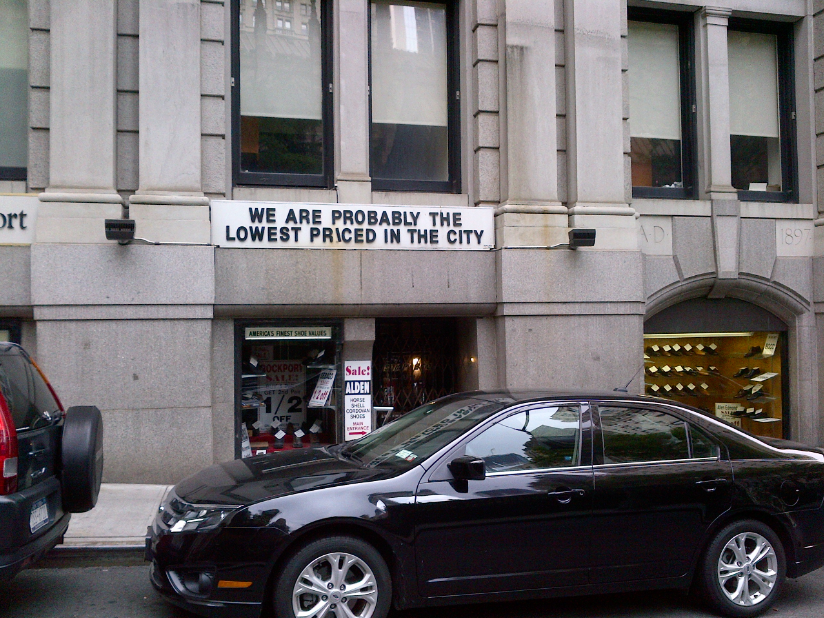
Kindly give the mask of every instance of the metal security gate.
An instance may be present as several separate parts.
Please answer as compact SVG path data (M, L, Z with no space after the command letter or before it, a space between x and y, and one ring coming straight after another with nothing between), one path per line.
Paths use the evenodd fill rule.
M373 354L374 372L375 406L393 407L392 417L397 417L428 401L456 392L457 386L457 325L454 319L421 318L417 319L376 319L376 335Z

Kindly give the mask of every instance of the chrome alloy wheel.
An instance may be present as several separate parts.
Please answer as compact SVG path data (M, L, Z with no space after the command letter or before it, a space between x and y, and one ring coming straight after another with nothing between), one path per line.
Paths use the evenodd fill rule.
M778 561L775 550L769 540L755 532L743 532L730 539L726 544L718 560L718 581L721 589L730 601L741 606L756 606L769 596L775 585L778 571Z
M305 567L297 579L292 594L292 604L295 617L302 618L371 618L378 600L378 589L375 576L370 568L362 559L347 553L329 553L317 558Z

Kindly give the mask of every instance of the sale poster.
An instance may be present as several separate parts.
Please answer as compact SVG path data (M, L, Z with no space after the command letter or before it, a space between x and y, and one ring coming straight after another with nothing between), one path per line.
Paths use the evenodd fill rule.
M277 427L282 424L293 424L296 429L306 420L305 383L305 367L300 361L278 360L259 361L259 368L266 374L257 391L264 403L264 408L259 415L261 429L266 430L271 426Z
M346 361L344 369L344 440L348 441L357 439L372 431L372 386L371 361Z

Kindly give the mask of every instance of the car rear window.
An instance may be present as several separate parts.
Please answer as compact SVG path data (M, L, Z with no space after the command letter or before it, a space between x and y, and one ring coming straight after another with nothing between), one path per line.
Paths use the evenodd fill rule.
M5 345L0 347L0 388L8 406L17 430L33 429L48 424L48 419L41 413L45 411L51 412L58 409L56 404L47 387L38 374L32 369L30 364L18 347ZM41 384L39 389L35 388L35 377ZM48 398L41 392L44 387Z

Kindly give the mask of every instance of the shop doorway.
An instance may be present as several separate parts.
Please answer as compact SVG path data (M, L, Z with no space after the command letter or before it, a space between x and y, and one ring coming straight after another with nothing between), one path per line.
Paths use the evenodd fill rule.
M768 437L790 438L787 324L765 310L745 302L731 299L696 299L670 307L645 322L644 344L645 390L648 394L672 398L705 410L754 434Z
M458 392L458 363L457 320L450 318L411 318L407 319L377 319L373 352L374 392L374 406L382 408L392 408L392 412L380 411L377 420L379 426L389 418L396 418L428 401Z

